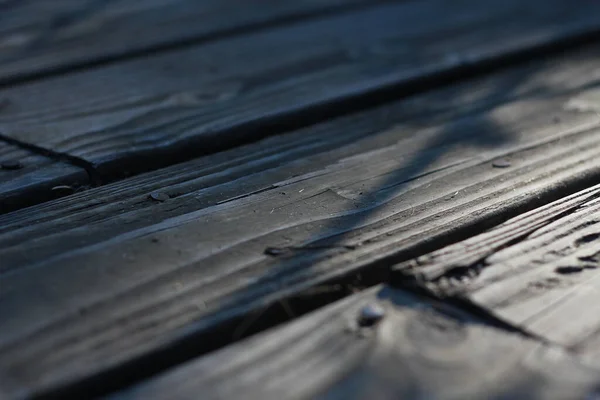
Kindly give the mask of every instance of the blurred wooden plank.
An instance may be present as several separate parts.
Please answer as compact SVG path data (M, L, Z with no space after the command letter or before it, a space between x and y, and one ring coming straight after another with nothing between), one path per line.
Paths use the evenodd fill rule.
M600 318L597 305L600 299L600 289L598 269L600 265L600 186L595 186L510 220L498 227L487 232L420 258L407 274L413 274L435 291L448 295L460 295L488 309L496 315L510 323L554 342L589 355L597 356L600 351ZM404 270L409 264L397 267L399 271Z
M89 66L123 57L134 57L149 52L197 41L201 41L262 28L274 24L292 21L296 19L334 12L339 12L372 2L360 0L158 0L10 0L0 2L0 84L61 71Z
M522 67L295 132L238 149L96 189L35 208L36 221L21 211L1 219L0 326L0 375L16 393L42 392L113 371L139 359L168 349L181 341L209 333L222 325L328 279L437 248L589 185L599 179L600 122L594 108L600 56L596 49ZM147 198L155 190L171 196L163 202Z
M249 34L212 41L192 47L0 90L0 97L8 104L0 115L0 128L12 138L80 158L95 165L106 179L154 169L197 156L236 146L241 143L321 120L332 115L363 108L410 90L440 77L517 54L528 56L536 49L594 33L600 28L600 2L587 2L574 8L569 0L506 1L453 0L396 1L357 11L307 20Z
M88 176L85 170L68 164L37 155L9 144L0 141L0 214L26 207L67 194L71 189L62 186L68 186L74 191L81 187L89 184ZM0 260L0 265L4 264Z
M600 374L597 368L583 364L563 351L489 326L483 321L448 305L434 303L399 290L386 287L377 288L358 294L275 329L183 365L109 398L113 400L196 399L201 392L203 399L438 399L544 399L591 398ZM383 320L371 327L360 327L357 321L363 308L379 306L386 312Z

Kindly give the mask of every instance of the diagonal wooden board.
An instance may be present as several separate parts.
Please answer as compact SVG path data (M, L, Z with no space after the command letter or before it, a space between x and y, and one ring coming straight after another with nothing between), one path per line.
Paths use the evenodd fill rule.
M73 190L90 185L87 172L83 169L60 161L55 161L46 157L38 155L4 142L0 141L0 214L15 210L68 194Z
M282 136L233 151L88 191L84 198L77 195L35 207L35 213L42 216L38 224L22 211L3 217L0 287L0 378L16 393L40 393L119 368L125 363L166 350L181 340L212 331L222 324L333 277L356 272L374 264L406 259L429 248L436 248L586 186L600 178L597 156L600 145L599 120L596 112L598 53L597 48L556 59L532 64ZM173 196L162 203L147 198L150 191L161 191Z
M415 262L397 266L398 273L417 276L418 280L435 291L450 295L458 295L489 310L502 319L550 341L570 348L590 356L597 356L600 352L600 310L598 303L600 292L598 268L600 263L600 186L596 185L590 188L519 216L487 232L421 257Z
M559 399L592 398L600 375L598 368L583 364L560 349L542 344L489 326L484 322L447 304L436 303L393 288L381 286L352 296L276 329L237 343L217 352L187 363L113 396L108 396L110 400L197 399L200 394L203 399L435 399ZM377 306L386 312L383 319L373 327L360 327L357 322L363 308Z
M120 57L138 57L145 53L166 48L262 28L271 25L333 12L340 12L374 2L362 0L161 0L63 0L58 1L36 0L7 0L0 3L0 83L5 83L86 66L114 60Z
M425 0L373 5L365 9L292 23L285 26L212 41L176 51L163 53L0 90L0 98L8 104L0 115L0 129L14 139L82 159L95 165L106 179L149 170L280 132L292 126L303 126L331 115L371 105L388 97L414 90L417 84L435 83L440 76L458 73L482 64L493 64L500 59L518 54L528 56L534 49L597 33L600 27L600 3L591 1L574 8L569 0L506 1L454 0Z
M225 210L243 204L248 197L260 195L272 202L279 197L289 204L298 204L329 187L349 198L339 197L340 207L348 200L370 207L386 199L384 194L365 200L361 194L372 195L369 190L379 191L378 185L385 179L390 179L388 186L434 172L443 174L445 168L472 160L480 160L481 150L488 151L488 156L528 145L546 142L558 152L561 148L560 136L582 130L576 137L594 138L594 130L586 131L588 124L593 127L598 119L594 108L600 97L596 89L599 51L591 49L568 55L563 58L534 63L476 80L458 84L375 109L314 126L121 181L36 207L32 212L27 210L0 217L0 273L20 269L120 235L155 225L168 219L204 209ZM171 196L167 202L153 201L148 195L155 192ZM486 169L486 173L503 173L511 169ZM293 184L299 187L297 193L285 188ZM258 219L272 219L271 207L268 215ZM575 141L570 145L575 147L584 142ZM405 189L399 184L398 195ZM572 147L562 147L567 153Z

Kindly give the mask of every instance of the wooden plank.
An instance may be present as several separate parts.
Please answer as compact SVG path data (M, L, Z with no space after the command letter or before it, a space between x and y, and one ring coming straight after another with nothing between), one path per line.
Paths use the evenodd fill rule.
M120 368L122 364L170 347L181 340L213 330L228 321L327 280L385 261L405 259L432 246L439 247L483 227L489 227L597 180L600 175L597 155L600 144L598 115L593 110L600 50L596 49L530 65L334 121L242 148L86 192L35 208L36 221L22 211L2 219L0 290L0 374L17 393L49 390ZM173 197L161 202L147 198L152 191L162 191ZM494 167L494 163L509 158L511 165L505 168Z
M486 308L506 321L554 342L589 355L597 355L600 349L600 319L595 305L600 298L598 274L599 256L600 186L595 186L517 217L487 232L420 258L411 270L419 279L432 289L446 294L459 295ZM401 272L407 265L397 267Z
M88 175L84 169L38 155L4 142L0 141L0 214L33 205L51 199L63 196L82 187L89 185Z
M357 107L369 106L402 92L417 81L421 82L510 55L531 53L533 49L595 32L600 26L600 2L590 2L574 8L569 0L509 1L452 0L398 1L354 12L314 19L237 37L227 38L172 52L159 54L78 73L0 90L0 97L8 103L0 116L0 127L10 137L48 149L78 157L95 165L106 178L148 170L253 140Z
M423 174L479 156L478 147L490 148L497 152L540 140L551 140L555 135L566 132L569 127L595 120L594 111L575 112L568 105L574 100L585 101L585 95L573 96L573 92L595 85L594 73L598 51L571 54L565 61L552 60L547 63L537 63L480 80L457 85L373 110L265 140L256 144L242 147L94 189L59 201L37 206L34 212L25 211L0 218L0 271L15 270L70 252L84 245L90 245L188 213L216 206L228 208L227 203L239 204L245 198L261 192L268 198L281 196L293 205L317 193L318 189L305 190L316 181L324 187L341 187L354 181L366 181L380 174L384 177L406 162L406 177ZM423 171L417 171L409 161L422 151L426 157L435 156L437 150L445 158L432 165L422 165ZM547 79L551 87L546 87L543 99L515 100L522 91L536 93L539 79ZM147 198L152 192L164 192L172 197L163 203ZM465 150L456 149L445 154L441 151L455 145L473 146ZM283 188L296 182L302 192L288 192ZM362 171L364 161L377 154L368 171ZM493 119L495 114L501 114L501 122L488 126L488 119ZM497 88L483 96L477 94L492 87ZM463 126L470 131L465 133L456 131ZM580 136L585 139L593 134L584 132ZM354 170L344 171L346 165L353 166ZM486 135L479 134L478 129L486 129ZM402 180L405 176L393 177L389 179ZM452 120L466 119L453 125Z
M101 63L124 57L140 56L144 53L243 32L287 21L340 11L366 4L365 0L301 0L292 2L283 0L133 0L63 0L49 2L45 0L29 0L25 1L5 1L0 3L0 83L4 83Z
M600 374L598 369L574 359L564 351L489 326L484 322L448 305L437 304L396 289L378 287L365 293L358 294L295 321L285 326L238 343L208 356L190 362L109 398L113 400L149 399L195 399L200 392L204 399L244 398L249 399L501 399L544 399L591 398ZM383 319L373 327L361 327L357 321L364 307L377 307L385 312Z

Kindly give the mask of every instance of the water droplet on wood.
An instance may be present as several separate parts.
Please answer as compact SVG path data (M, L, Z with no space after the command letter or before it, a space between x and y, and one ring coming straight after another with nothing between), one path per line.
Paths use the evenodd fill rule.
M59 194L63 196L69 195L74 193L75 191L76 190L72 187L67 185L59 185L51 188L51 191L55 193Z
M159 202L163 202L171 198L170 197L168 194L167 194L163 192L152 192L149 196L149 198L155 201Z
M380 305L376 304L368 304L361 309L359 315L358 320L358 324L363 327L369 327L374 325L380 321L385 315L385 310Z
M511 166L511 164L509 161L505 160L497 160L492 163L492 166L496 168L507 168Z

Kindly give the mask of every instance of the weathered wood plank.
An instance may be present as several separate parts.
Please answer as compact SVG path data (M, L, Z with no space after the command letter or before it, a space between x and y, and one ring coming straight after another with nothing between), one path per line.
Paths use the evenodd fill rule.
M188 213L238 200L263 191L268 198L281 196L291 203L299 203L314 194L315 188L297 193L276 188L307 180L299 190L306 189L315 182L325 186L342 187L355 179L359 182L392 173L396 167L406 168L390 179L399 181L479 156L478 147L499 151L539 140L545 140L568 131L569 127L595 120L594 99L589 99L591 110L577 113L570 103L587 101L581 90L595 85L598 51L571 54L563 61L556 59L543 63L536 63L475 81L457 85L368 111L265 140L260 142L149 173L36 207L35 212L24 211L0 218L0 272L17 269L70 252L84 245L90 245ZM163 204L147 198L152 192L164 192L172 198ZM367 158L371 164L369 171L363 171ZM345 165L354 167L347 174L344 170ZM501 116L499 122L493 121L496 114ZM370 193L367 186L361 192ZM368 184L376 188L378 182ZM465 119L457 124L451 121ZM522 101L515 100L523 94Z
M574 8L569 0L546 0L532 1L429 0L401 2L377 6L354 12L314 19L237 37L227 38L172 52L159 54L61 77L0 90L0 97L8 103L0 116L0 126L10 137L55 151L78 157L96 165L102 175L107 177L148 170L259 138L292 126L303 125L353 107L369 105L390 95L391 88L397 94L409 84L517 53L528 54L532 49L596 31L600 26L600 3L591 1Z
M442 293L462 296L484 307L510 323L557 343L591 355L597 355L600 350L598 346L600 327L597 304L600 297L598 285L600 214L600 185L583 191L517 217L487 232L420 258L408 274L416 274L419 280L434 290ZM401 265L397 269L402 272L407 265Z
M109 398L113 400L149 399L197 399L200 393L203 399L441 399L546 399L587 398L592 395L600 374L598 370L571 357L563 351L489 326L482 321L450 306L431 302L399 290L386 287L377 288L358 294L295 321L285 326L238 343L208 356L190 362ZM357 321L363 307L380 307L386 313L381 321L370 327L361 327Z
M65 195L70 189L60 187L69 186L73 191L81 187L89 184L88 176L85 170L68 164L37 155L9 144L0 141L0 214L35 204Z
M122 57L138 56L145 52L247 31L281 22L343 10L368 3L364 0L300 0L291 2L284 0L65 0L56 1L29 0L0 2L0 83L66 70L81 66L92 65Z
M332 277L350 273L388 258L403 259L430 246L441 246L475 228L489 227L598 179L599 123L593 100L599 64L598 49L538 63L401 102L179 166L88 191L84 197L78 195L36 207L37 224L22 211L1 220L2 233L0 287L0 375L16 393L44 391L115 368L142 355L167 348L182 338L213 330L220 324ZM158 189L173 196L162 203L150 200L147 194ZM510 168L496 168L494 162L510 158Z

